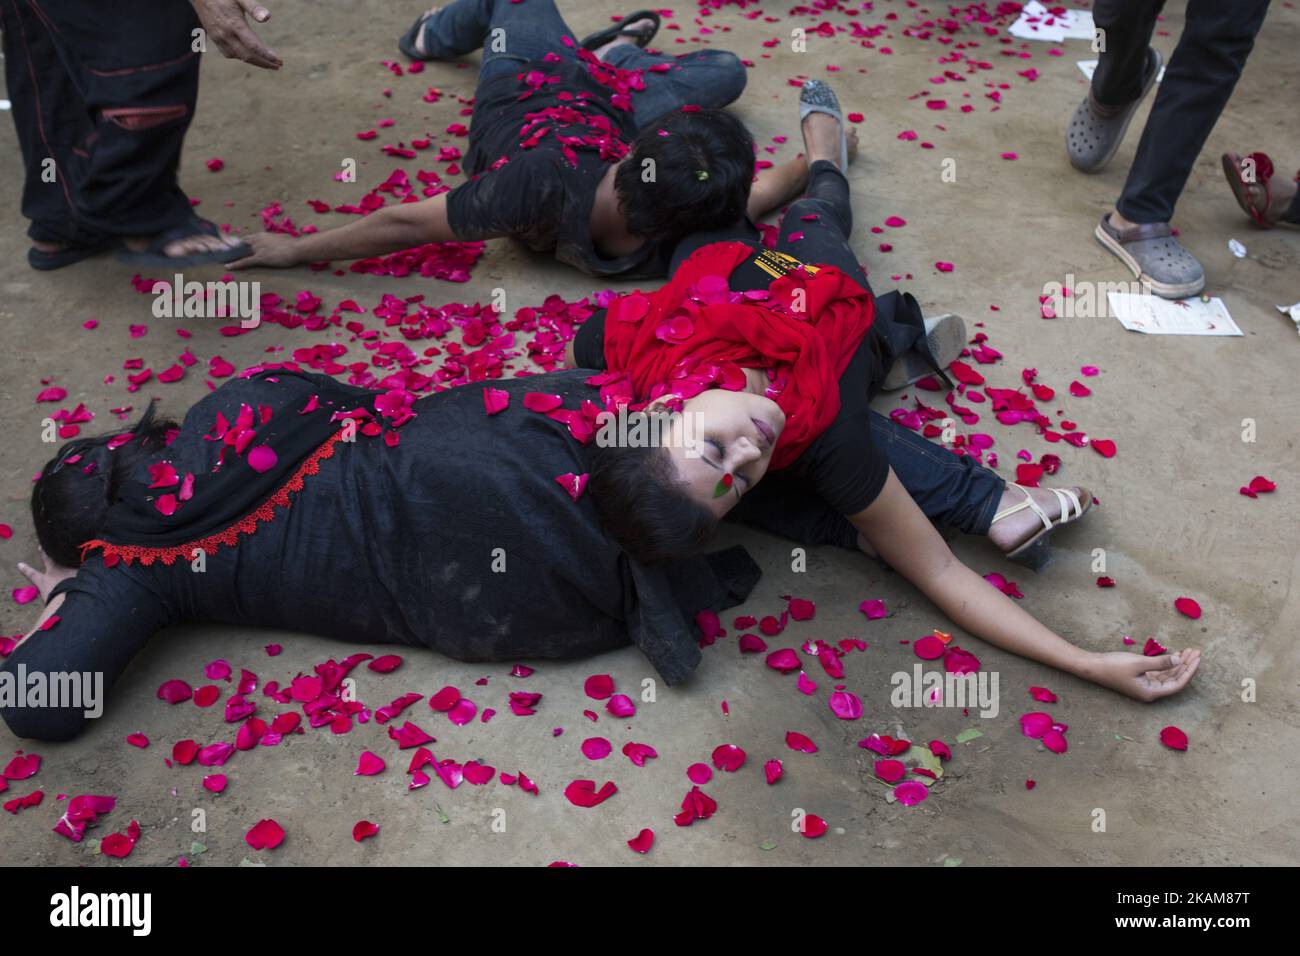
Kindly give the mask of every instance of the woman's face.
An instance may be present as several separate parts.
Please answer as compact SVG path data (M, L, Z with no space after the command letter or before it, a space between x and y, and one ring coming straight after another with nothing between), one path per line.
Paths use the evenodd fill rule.
M773 400L747 391L734 391L713 387L685 401L681 411L672 416L665 445L689 496L712 511L720 519L766 474L775 445L785 426L785 414ZM719 495L720 483L728 473L732 476L730 487Z

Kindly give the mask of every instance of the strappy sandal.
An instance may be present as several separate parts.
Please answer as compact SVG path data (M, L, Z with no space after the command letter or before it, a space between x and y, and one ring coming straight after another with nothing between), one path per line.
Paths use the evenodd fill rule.
M1296 205L1297 200L1293 197L1288 207L1275 219L1270 219L1268 214L1272 208L1274 199L1271 188L1271 182L1275 172L1274 164L1267 154L1260 152L1250 153L1246 158L1254 164L1254 182L1247 182L1243 167L1244 159L1236 153L1227 152L1222 154L1221 161L1228 182L1239 205L1259 228L1268 229L1281 225L1292 227L1300 226L1300 222L1286 218L1287 213ZM1261 208L1256 202L1257 190L1262 188L1264 202ZM1296 181L1300 184L1300 171L1296 176Z
M650 10L642 10L624 17L617 23L607 28L589 35L581 41L581 47L591 52L621 36L634 38L636 46L645 48L658 32L661 24L660 14ZM628 25L644 19L653 20L653 27L649 30L634 31L625 29Z
M1117 151L1136 110L1155 83L1163 66L1162 56L1155 48L1149 47L1142 89L1137 99L1123 106L1109 107L1098 103L1093 96L1091 90L1072 115L1066 134L1067 154L1072 165L1082 172L1092 174L1104 168Z
M801 90L799 105L799 118L801 130L803 120L810 114L816 112L824 113L836 119L839 124L841 144L841 161L839 167L841 173L848 175L848 154L846 126L839 102L832 88L821 80L806 80Z
M233 246L228 246L220 250L192 254L184 256L168 256L165 251L166 246L176 241L192 238L199 235L222 236L216 224L192 214L186 221L154 237L145 249L138 251L132 250L123 245L115 249L115 257L121 262L132 265L150 267L169 266L182 267L202 264L227 262L246 257L252 254L252 247L242 240Z
M1008 559L1037 571L1046 566L1051 559L1049 536L1058 527L1078 520L1091 509L1093 498L1086 489L1079 489L1087 498L1087 504L1082 504L1073 489L1045 488L1056 495L1060 508L1060 517L1053 521L1033 498L1029 488L1015 483L1008 483L1008 487L1020 490L1025 495L1025 500L997 512L993 519L993 523L1027 509L1035 513L1044 526L1015 549L1005 555Z

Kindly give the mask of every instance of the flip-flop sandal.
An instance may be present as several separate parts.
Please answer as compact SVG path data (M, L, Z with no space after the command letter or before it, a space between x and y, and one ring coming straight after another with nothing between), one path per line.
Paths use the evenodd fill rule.
M1146 283L1155 294L1164 298L1179 299L1199 293L1205 286L1204 268L1173 236L1169 223L1138 224L1122 230L1112 224L1107 213L1093 232L1098 241L1123 262L1140 282Z
M1051 560L1050 543L1049 539L1052 532L1064 525L1078 520L1090 510L1093 502L1092 495L1085 489L1078 489L1087 495L1087 504L1082 504L1073 489L1046 488L1056 495L1060 508L1061 516L1053 521L1033 498L1029 489L1016 483L1008 483L1008 487L1016 488L1024 494L1025 500L995 513L992 523L1027 509L1035 513L1044 526L1022 544L1005 555L1010 560L1036 571L1042 570Z
M953 312L924 319L924 337L918 340L909 351L897 357L889 369L881 384L881 390L892 391L906 387L935 372L946 379L942 370L958 358L966 344L966 328L963 318Z
M1234 152L1222 153L1221 162L1228 182L1239 205L1259 228L1269 229L1279 225L1296 228L1300 223L1280 217L1276 220L1269 220L1266 215L1274 202L1270 184L1276 170L1270 156L1261 152L1250 153L1247 158L1254 162L1255 182L1247 182L1243 167L1243 158ZM1264 200L1262 208L1255 203L1256 195L1251 188L1263 188ZM1295 180L1300 183L1300 171ZM1292 207L1297 202L1293 198Z
M637 46L644 49L660 29L661 17L656 11L642 10L624 17L617 23L603 30L591 34L582 40L580 45L584 50L592 51L621 36L633 37ZM651 19L655 25L648 31L633 31L624 29L630 24L645 19Z
M220 231L214 223L192 215L188 220L156 236L144 250L134 251L122 245L115 250L115 257L123 263L139 266L157 267L175 266L180 267L211 263L229 262L252 254L252 248L241 240L237 245L220 250L175 257L166 255L164 249L170 243L200 235L221 236Z
M840 172L847 176L848 170L848 159L846 126L839 102L832 88L821 80L806 80L802 86L799 103L799 118L801 129L803 120L810 114L816 112L824 113L836 119L840 126L841 153Z
M406 33L399 38L398 45L401 52L409 58L415 60L429 60L434 59L426 53L421 53L415 45L416 38L421 36L425 28L439 11L432 13L424 13L420 15Z
M41 271L51 271L66 267L108 251L111 247L111 242L88 244L69 244L66 248L52 252L43 251L34 246L29 248L27 256L29 264L32 268Z
M1137 99L1121 107L1105 107L1095 101L1090 91L1081 104L1076 108L1066 132L1067 155L1075 168L1085 173L1098 173L1115 154L1138 107L1155 83L1163 66L1163 57L1154 47L1148 49L1147 63L1148 67L1141 93Z

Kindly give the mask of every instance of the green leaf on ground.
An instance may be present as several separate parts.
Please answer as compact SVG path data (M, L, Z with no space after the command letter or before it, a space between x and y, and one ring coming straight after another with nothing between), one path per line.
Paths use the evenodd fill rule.
M960 732L955 739L958 744L965 743L969 741L983 736L982 732L973 728L969 728Z

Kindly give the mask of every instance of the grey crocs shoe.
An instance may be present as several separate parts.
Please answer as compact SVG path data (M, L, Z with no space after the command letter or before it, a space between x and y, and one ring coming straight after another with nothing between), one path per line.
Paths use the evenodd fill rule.
M1095 235L1099 242L1126 264L1138 280L1148 285L1153 293L1163 298L1178 299L1200 293L1205 285L1204 270L1196 258L1186 251L1174 237L1168 223L1139 224L1126 229L1119 229L1111 224L1108 213L1101 220L1095 231Z
M799 104L800 109L799 116L800 124L810 113L817 112L825 113L836 119L840 126L841 152L839 170L847 176L848 165L847 133L843 114L838 100L832 88L824 82L816 79L805 81L801 90Z
M1126 105L1114 107L1103 106L1093 98L1091 90L1074 112L1066 132L1066 148L1071 164L1084 173L1100 172L1115 154L1138 107L1154 84L1163 66L1162 55L1154 48L1149 47L1142 91L1138 98Z

